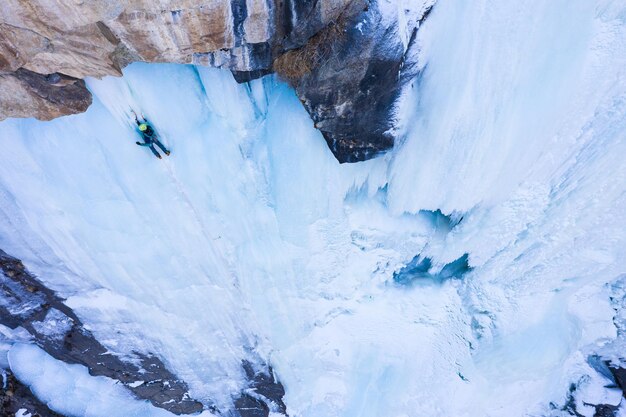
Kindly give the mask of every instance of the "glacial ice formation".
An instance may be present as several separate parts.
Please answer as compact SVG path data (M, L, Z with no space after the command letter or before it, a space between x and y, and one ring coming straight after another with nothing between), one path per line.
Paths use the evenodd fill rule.
M626 233L626 5L619 1L441 2L437 4L419 36L425 65L396 110L404 141L383 157L355 164L338 164L291 89L271 76L238 86L230 73L219 70L168 64L132 64L123 77L88 81L95 101L87 113L46 122L11 119L0 124L0 248L19 258L66 302L109 350L123 356L135 352L157 352L176 374L188 383L193 397L226 411L244 382L241 360L268 360L285 388L288 414L301 417L366 417L567 415L567 401L574 401L578 413L591 417L595 404L619 405L622 394L588 360L596 355L619 366L623 358ZM73 416L90 397L68 378L64 389L32 379L32 358L94 383L82 370L53 362L31 346L13 342L5 333L3 346L16 373L56 410ZM460 278L397 286L392 277L418 255L429 258L433 275L467 253L470 270ZM133 143L138 139L128 115L130 107L146 114L173 152L161 162ZM112 387L110 400L130 401ZM129 416L122 405L107 414ZM162 415L165 411L152 409L136 415ZM455 221L447 222L432 214L438 210Z

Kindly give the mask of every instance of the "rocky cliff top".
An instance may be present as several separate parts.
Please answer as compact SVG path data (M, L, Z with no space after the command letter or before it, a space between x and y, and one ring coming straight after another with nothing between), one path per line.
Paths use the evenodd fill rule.
M91 95L81 80L86 77L119 76L126 65L136 61L207 65L231 70L237 81L242 82L276 71L295 87L301 99L340 162L368 159L393 145L393 138L389 132L392 108L402 85L400 74L409 44L405 38L417 29L433 1L418 2L403 10L395 5L382 8L375 2L364 0L320 0L316 1L282 0L86 0L5 0L0 5L0 120L10 117L33 117L44 120L85 111L91 103Z

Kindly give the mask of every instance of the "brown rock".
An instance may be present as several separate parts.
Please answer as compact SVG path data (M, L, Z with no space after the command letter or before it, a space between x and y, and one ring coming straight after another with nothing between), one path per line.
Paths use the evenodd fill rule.
M288 28L287 32L303 32L309 37L335 19L350 1L346 0L322 0L318 2L302 2L311 5L307 11L305 24L301 24L304 17L288 15L284 8L302 8L297 4L260 0L128 0L59 2L50 0L6 0L0 3L0 71L14 71L21 67L43 74L58 72L78 78L90 76L118 75L119 67L116 57L120 45L138 60L149 62L192 63L195 55L209 54L233 50L230 58L223 58L220 65L240 71L258 69L250 66L238 50L254 49L253 45L264 43L272 44L272 48L280 49L282 42L277 34L282 36L283 26Z
M274 54L283 51L282 35L289 35L296 26L308 34L304 41L336 16L350 0L323 0L312 2L302 24L303 17L286 13L285 9L299 9L298 3L257 0L86 0L67 2L48 0L5 0L0 3L0 62L1 86L4 92L0 94L0 120L9 117L35 117L46 120L62 115L84 111L85 90L78 85L58 96L46 87L43 100L41 87L32 92L33 85L14 71L24 69L43 75L57 73L76 78L120 75L123 67L134 61L157 62L192 63L228 68L236 72L254 72L254 77L270 72ZM78 94L70 100L69 92Z
M22 68L13 73L0 75L0 120L9 117L35 117L41 120L48 120L65 115L83 112L88 108L92 101L91 95L85 86L84 81L56 73L45 76Z

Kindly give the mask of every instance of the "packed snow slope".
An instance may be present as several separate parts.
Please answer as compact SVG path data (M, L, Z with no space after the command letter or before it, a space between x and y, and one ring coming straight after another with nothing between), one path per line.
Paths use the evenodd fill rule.
M569 0L510 2L440 0L419 35L425 68L404 96L397 115L404 140L391 153L364 163L338 165L291 89L270 76L239 86L228 72L190 66L132 64L121 79L90 80L95 103L87 113L46 122L13 119L0 123L0 248L17 257L63 297L108 349L123 355L135 351L158 353L175 373L188 382L194 398L228 408L242 381L241 358L269 359L287 392L285 399L290 415L305 417L520 416L561 415L572 383L576 385L577 412L592 416L594 403L619 404L621 396L587 361L594 353L620 363L621 321L612 319L626 294L626 4L622 1ZM65 378L66 390L38 382L30 362L50 360L28 346L6 344L10 366L40 397L69 415L84 415L70 407L89 400L82 385ZM432 259L432 274L467 253L471 270L450 280L421 278L399 284L392 277L417 255ZM146 115L173 153L161 161L133 142L140 140L127 114L130 107ZM90 409L86 415L128 415L122 405L115 410ZM147 409L143 415L163 415Z

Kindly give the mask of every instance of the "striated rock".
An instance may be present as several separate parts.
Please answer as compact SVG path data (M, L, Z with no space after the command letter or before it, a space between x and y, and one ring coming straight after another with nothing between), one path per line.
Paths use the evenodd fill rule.
M383 8L373 0L122 0L100 1L4 0L0 5L0 120L9 117L34 117L44 120L84 111L89 104L89 93L79 81L60 87L46 83L50 75L78 79L90 76L120 75L122 68L134 61L188 63L230 69L238 82L246 82L275 71L294 86L303 103L339 161L350 162L368 159L393 146L394 104L402 88L408 50L415 45L407 38L413 33L411 40L435 0L420 0L403 8L385 3Z
M24 81L19 69L40 74L42 79L49 74L62 74L79 79L89 76L121 75L121 69L134 61L155 62L192 63L230 69L238 81L243 82L270 73L274 56L284 51L285 45L300 46L311 36L337 17L350 0L327 0L299 2L264 0L128 0L63 2L46 0L7 0L0 3L0 88L0 120L9 117L34 117L44 120L84 111L88 93L82 85L63 90L47 89L43 95L39 84L35 87Z
M0 250L0 324L13 329L21 327L31 334L35 343L55 358L64 362L85 365L91 374L106 376L120 381L139 398L149 400L152 404L177 414L189 414L203 410L203 405L189 397L187 384L175 376L157 356L135 352L136 360L123 360L107 351L83 325L79 318L56 295L28 272L20 261ZM136 381L146 381L138 386Z
M5 0L0 5L0 71L8 72L23 68L43 74L57 72L78 78L90 76L120 75L120 69L132 61L194 63L241 71L270 70L274 53L280 53L283 48L301 46L311 36L337 18L351 0L321 0L313 2L257 0L129 0L62 2L47 0Z

